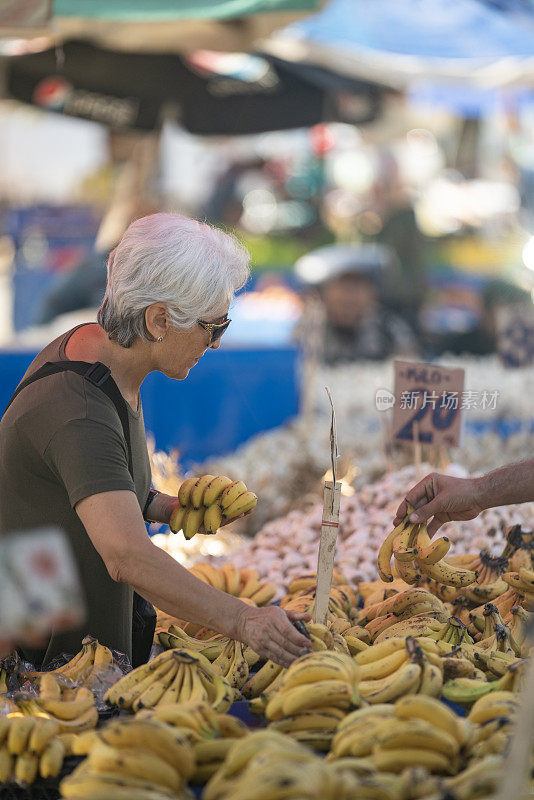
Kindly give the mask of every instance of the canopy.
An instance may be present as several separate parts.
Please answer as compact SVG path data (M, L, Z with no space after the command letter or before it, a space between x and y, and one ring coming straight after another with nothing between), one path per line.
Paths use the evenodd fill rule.
M188 52L201 48L236 51L248 50L254 41L320 7L324 0L54 0L24 0L3 0L0 4L0 37L28 37L45 36L55 43L71 38L84 38L114 49L150 52Z
M14 99L53 111L105 123L115 127L150 130L158 127L164 116L173 111L178 122L192 133L222 135L243 134L310 126L323 121L337 120L357 124L373 120L379 112L382 91L375 86L361 81L342 79L318 69L310 70L310 76L278 63L272 64L260 57L241 54L224 54L201 51L188 58L175 55L113 52L88 43L72 41L63 45L63 59L58 62L56 50L10 58L6 64L6 83L8 95Z
M385 85L402 89L419 80L491 87L534 84L534 16L531 4L514 0L409 0L331 0L319 13L292 25L261 43L262 51L290 61L320 65L343 74L377 81Z

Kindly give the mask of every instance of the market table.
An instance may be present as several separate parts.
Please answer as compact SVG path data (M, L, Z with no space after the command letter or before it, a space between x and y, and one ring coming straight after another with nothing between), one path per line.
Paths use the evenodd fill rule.
M294 347L285 346L273 348L221 348L218 352L208 351L191 372L186 381L174 381L159 373L150 373L141 389L146 431L154 435L157 448L166 451L176 448L180 451L180 461L186 466L209 457L234 451L237 446L256 434L279 426L297 414L299 402L298 367L297 352ZM36 354L32 351L0 350L0 406L3 411L27 367Z

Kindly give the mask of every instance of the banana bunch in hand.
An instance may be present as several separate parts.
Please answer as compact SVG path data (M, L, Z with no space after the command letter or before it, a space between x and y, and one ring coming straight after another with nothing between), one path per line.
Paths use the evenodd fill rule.
M39 696L35 699L19 701L19 707L25 714L32 715L45 716L54 722L59 733L68 733L75 734L95 728L98 722L98 715L93 694L87 687L69 689L61 686L53 673L42 673L39 684Z
M174 534L182 529L185 539L190 540L198 531L203 524L205 533L210 534L216 533L224 521L230 521L253 509L257 503L257 497L253 492L249 492L243 481L233 481L225 476L204 475L199 478L189 478L180 485L178 492L179 506L173 511L169 523L169 527Z
M43 717L24 716L19 712L0 719L0 785L12 781L24 786L29 786L40 776L45 779L59 776L62 767L65 753L64 745L58 736L59 731L58 726L54 720Z
M126 719L112 722L102 729L95 738L85 761L60 783L60 790L63 798L127 798L131 800L179 800L186 783L193 773L195 764L193 750L186 737L170 725L152 719Z
M446 562L444 558L450 547L450 541L446 536L431 541L425 523L410 523L409 517L413 509L410 505L405 518L384 540L378 554L377 566L380 577L385 582L392 582L394 577L391 567L391 558L394 557L396 574L408 584L417 584L423 575L441 584L463 588L475 582L477 578L476 572Z
M225 679L200 652L194 651L173 649L165 651L148 663L133 670L112 686L103 698L109 704L135 712L143 708L151 708L195 701L208 702L215 709L222 712L227 711L234 699L234 690Z
M235 743L230 749L222 765L206 785L203 795L203 800L267 800L271 798L286 798L290 800L352 800L370 795L357 794L357 779L350 771L340 770L317 756L309 749L291 738L270 729L255 732Z

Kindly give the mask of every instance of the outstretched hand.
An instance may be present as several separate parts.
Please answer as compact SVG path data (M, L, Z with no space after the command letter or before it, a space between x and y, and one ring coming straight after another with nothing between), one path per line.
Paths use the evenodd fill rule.
M406 515L408 510L408 503L416 509L410 515L410 522L421 522L433 519L428 525L428 534L432 537L440 527L447 522L455 520L469 520L475 518L484 508L481 502L480 482L475 478L463 479L435 473L431 473L410 490L398 508L393 522L394 526L398 525Z

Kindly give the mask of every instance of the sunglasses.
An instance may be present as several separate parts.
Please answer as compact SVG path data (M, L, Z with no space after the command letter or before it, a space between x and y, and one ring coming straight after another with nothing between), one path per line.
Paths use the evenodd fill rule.
M226 317L220 322L211 323L201 320L197 320L197 324L209 333L208 347L212 346L215 342L219 340L228 327L231 321L232 320Z

